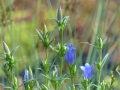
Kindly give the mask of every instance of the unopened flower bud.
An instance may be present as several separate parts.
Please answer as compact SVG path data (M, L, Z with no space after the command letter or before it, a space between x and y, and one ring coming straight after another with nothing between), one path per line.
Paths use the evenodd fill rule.
M33 79L33 75L31 67L29 65L29 78L32 79Z
M10 54L10 51L6 43L3 41L3 45L5 53Z
M16 86L17 84L17 79L14 75L13 81Z
M61 5L58 9L57 17L58 21L60 21L61 23L62 19L62 12Z
M46 34L48 31L45 23L44 25L43 32Z
M22 74L22 78L25 88L28 84L29 76L28 74L28 70L26 68Z
M99 46L102 50L103 44L102 39L100 37L99 39Z
M75 75L77 71L76 68L76 64L74 67L74 75Z

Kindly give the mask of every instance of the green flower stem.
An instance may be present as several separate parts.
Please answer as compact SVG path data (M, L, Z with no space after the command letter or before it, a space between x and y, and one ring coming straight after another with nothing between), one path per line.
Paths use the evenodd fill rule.
M71 76L71 81L72 89L70 90L75 90L74 82L74 78L72 77Z
M63 30L60 30L60 43L61 49L60 54L61 52L60 61L60 76L62 76L63 63L63 56L62 55L63 51L62 53L63 49L62 51L63 47Z
M45 66L46 68L45 71L46 69L45 74L48 75L48 69L49 71L48 62L48 51L46 47L46 62L45 60L46 66ZM48 78L46 78L46 84L48 87Z
M101 78L101 74L102 68L100 67L99 71L98 84L99 86ZM99 54L100 64L102 61L102 49L99 50Z
M63 57L60 57L60 76L62 76L62 72L63 66Z
M99 70L99 75L98 82L98 86L100 84L101 76L101 70Z
M56 83L55 88L55 90L58 90L58 85Z

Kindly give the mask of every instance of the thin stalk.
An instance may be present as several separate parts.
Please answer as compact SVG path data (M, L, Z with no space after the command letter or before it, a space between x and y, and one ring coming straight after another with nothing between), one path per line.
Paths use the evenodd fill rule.
M98 86L100 84L101 76L102 67L101 69L100 67L99 73L98 82ZM100 49L99 53L99 57L101 63L102 61L102 49Z
M72 89L70 90L75 90L74 82L74 78L72 76L71 81Z
M48 69L49 71L48 62L48 50L46 48L46 62L45 60L46 64L46 66L45 66L46 68L45 71L46 69L45 74L48 75ZM48 87L48 79L46 77L46 84Z
M60 30L60 42L61 50L60 54L61 52L60 61L60 76L62 76L63 63L63 56L62 55L63 51L62 53L63 49L62 51L63 47L63 30Z
M60 89L59 88L57 81L56 84L54 88L56 90Z
M101 76L101 70L99 70L99 74L98 81L98 86L100 84Z

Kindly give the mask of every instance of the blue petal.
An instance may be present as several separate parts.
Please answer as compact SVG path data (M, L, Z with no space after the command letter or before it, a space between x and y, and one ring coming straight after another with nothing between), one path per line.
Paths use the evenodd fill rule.
M84 66L80 66L80 68L83 70L81 71L85 71L85 67Z
M72 48L72 44L69 44L68 47L71 48Z
M73 64L75 62L76 58L76 54L75 50L76 48L71 45L73 44L69 44L68 48L69 46L69 48L65 56L66 59L69 64Z

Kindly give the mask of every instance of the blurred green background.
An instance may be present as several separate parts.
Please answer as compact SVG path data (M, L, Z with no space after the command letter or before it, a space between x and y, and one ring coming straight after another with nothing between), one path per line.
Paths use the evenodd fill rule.
M70 19L64 32L64 43L72 43L75 45L77 44L77 58L78 66L82 65L86 62L89 62L91 64L95 63L95 62L97 58L97 50L94 48L86 44L79 44L77 43L83 42L88 42L94 44L97 35L105 39L105 42L113 42L112 44L106 47L103 51L104 57L105 53L109 52L110 54L109 58L105 66L103 73L108 79L107 75L111 72L108 69L114 70L117 65L119 65L120 59L120 38L119 40L120 32L120 0L0 0L0 52L0 56L3 57L3 50L2 41L5 41L8 45L11 50L18 46L20 47L17 50L14 55L16 59L21 59L21 60L17 65L15 70L15 74L19 76L20 76L22 71L30 65L33 69L34 73L37 74L39 70L35 70L35 68L40 67L39 64L45 57L45 52L43 47L38 37L37 36L36 29L41 30L43 29L44 22L47 26L48 30L54 30L54 35L50 38L55 38L55 41L51 44L54 45L59 41L59 35L56 23L48 18L55 18L56 20L57 14L57 9L60 5L61 6L63 11L63 16L70 16ZM49 59L51 63L56 60L58 59L56 54L49 49L50 53L49 54ZM0 82L3 82L2 77L4 77L4 73L0 68ZM4 63L4 60L0 59L0 64ZM66 64L65 62L64 68L65 66L65 70L67 69ZM115 85L117 86L119 81L119 78L118 80ZM57 64L60 62L56 62Z

